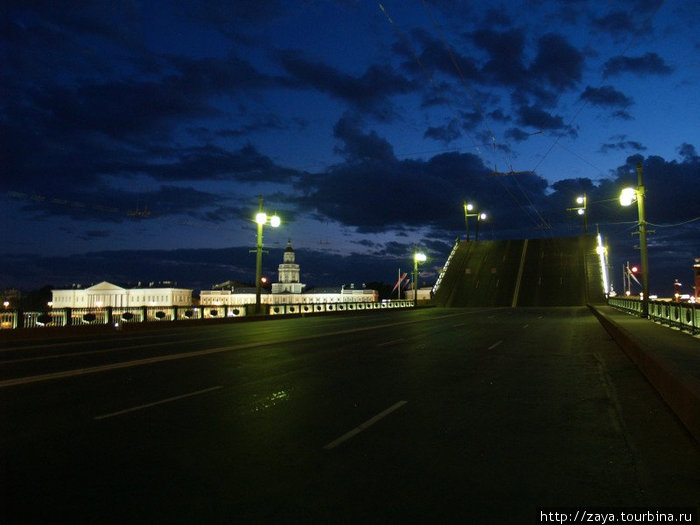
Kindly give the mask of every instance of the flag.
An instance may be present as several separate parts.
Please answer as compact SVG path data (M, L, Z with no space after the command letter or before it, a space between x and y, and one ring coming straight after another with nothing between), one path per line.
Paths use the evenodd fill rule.
M397 289L401 284L402 281L406 278L407 274L405 271L399 278L397 282L394 287L393 286L392 293L397 290Z
M641 286L641 284L639 280L638 280L636 276L631 270L628 265L628 267L626 268L628 276L632 278L637 284Z

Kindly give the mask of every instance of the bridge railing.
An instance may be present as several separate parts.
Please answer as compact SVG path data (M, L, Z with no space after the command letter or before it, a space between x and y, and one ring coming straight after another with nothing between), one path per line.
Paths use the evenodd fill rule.
M200 319L220 319L250 316L254 309L254 305L201 305L199 306L163 306L76 308L55 308L42 312L28 312L11 309L0 310L0 330L8 330L24 328L34 328L76 326L115 325L141 323L165 323L171 321L182 321ZM264 305L264 315L276 316L281 315L392 309L413 307L413 300L393 300L378 302L313 303Z
M665 325L689 332L694 335L700 333L700 306L696 303L679 303L668 301L649 300L648 315L650 319ZM642 314L642 303L639 299L626 297L620 298L616 297L612 297L607 300L609 305L624 311L638 315Z

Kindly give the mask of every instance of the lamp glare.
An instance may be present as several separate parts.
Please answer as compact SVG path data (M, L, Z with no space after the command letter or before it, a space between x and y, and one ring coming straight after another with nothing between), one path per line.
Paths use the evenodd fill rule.
M627 187L622 190L620 194L619 201L622 206L629 206L636 201L637 197L636 190L631 187Z
M267 217L266 213L262 212L260 212L256 214L255 219L256 223L260 225L264 225L267 221Z

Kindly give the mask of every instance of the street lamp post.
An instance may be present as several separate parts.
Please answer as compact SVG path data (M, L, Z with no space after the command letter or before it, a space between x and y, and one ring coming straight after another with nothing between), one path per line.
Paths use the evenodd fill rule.
M636 199L638 207L639 225L638 233L640 237L640 249L642 273L642 308L641 317L648 317L649 285L648 287L649 271L647 244L647 225L645 217L645 209L644 205L645 191L642 178L642 164L638 163L636 169L638 177L638 184L636 189L630 187L623 189L620 195L620 204L623 206L630 206Z
M487 214L484 212L479 212L471 213L474 209L474 205L465 201L464 201L463 205L464 209L465 222L466 230L466 240L470 242L470 235L468 219L470 217L476 217L476 233L475 240L479 241L478 240L479 230L479 222L487 219Z
M468 243L470 240L470 236L468 218L469 216L473 216L477 215L468 213L474 209L473 204L465 202L463 203L464 209L465 222L466 232L466 239Z
M255 313L259 315L261 308L261 281L262 265L263 243L263 226L267 224L273 227L278 227L281 222L280 217L276 215L269 216L263 211L262 206L263 198L261 194L259 197L259 210L255 217L255 221L257 225L256 262L256 298Z
M427 260L427 256L423 252L418 252L416 247L414 244L414 252L413 256L414 264L414 277L413 281L414 301L414 307L417 307L417 298L418 288L417 284L418 278L418 262L424 262Z
M585 192L582 196L577 197L577 203L581 206L577 209L577 213L582 216L583 220L584 230L584 234L588 234L587 210L587 196Z
M475 214L477 218L476 229L476 239L478 242L479 236L479 228L480 222L486 220L488 215L484 212L480 212L476 214Z

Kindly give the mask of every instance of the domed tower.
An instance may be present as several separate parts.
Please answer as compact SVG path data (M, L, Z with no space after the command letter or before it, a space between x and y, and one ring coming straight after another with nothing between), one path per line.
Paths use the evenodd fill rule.
M283 263L278 266L278 282L272 284L272 293L301 293L304 286L300 281L300 267L295 261L295 254L289 239L283 257Z

